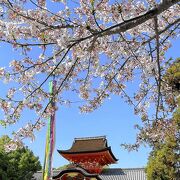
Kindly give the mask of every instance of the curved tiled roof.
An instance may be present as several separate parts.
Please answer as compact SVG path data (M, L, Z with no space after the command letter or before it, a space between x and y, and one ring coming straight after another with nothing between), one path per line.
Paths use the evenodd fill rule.
M102 180L146 180L146 176L144 168L132 168L124 169L118 168L115 168L111 169L106 169L101 173L103 174L99 175Z
M108 169L106 169L99 175L100 179L105 180L148 180L146 179L146 175L144 169L145 168L127 168L129 169L114 168L110 169L112 168ZM34 178L31 180L42 180L42 172L38 171L40 172L38 172L34 174ZM54 170L53 173L54 176L57 176L61 171Z
M67 159L67 157L63 155L72 154L82 154L86 153L90 154L100 152L104 152L108 151L109 152L112 159L113 164L114 163L117 161L118 161L112 152L110 145L108 148L108 146L106 136L99 136L95 137L91 137L79 138L75 138L73 143L70 149L66 150L58 150L58 151L61 155Z
M97 179L97 180L101 180L101 178L97 175L99 174L91 174L89 173L84 169L80 167L75 167L77 168L71 168L64 170L60 172L58 172L60 173L52 178L55 179L60 177L64 174L72 172L77 172L81 174L86 177L91 177L92 178L93 177Z
M105 136L100 136L96 137L92 137L80 138L75 138L71 148L67 150L59 150L59 152L68 153L84 152L97 151L105 149L109 146L107 146L107 141Z

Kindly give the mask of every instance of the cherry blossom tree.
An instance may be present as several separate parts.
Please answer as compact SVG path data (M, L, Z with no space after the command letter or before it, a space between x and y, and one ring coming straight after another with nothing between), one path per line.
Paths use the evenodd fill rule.
M21 118L22 111L27 108L37 112L38 118L28 122L25 127L20 128L18 132L14 133L14 138L8 148L13 149L23 145L22 139L29 137L34 140L34 132L40 129L44 126L47 119L57 107L52 107L52 101L56 101L57 105L65 105L73 103L72 99L64 96L64 92L77 94L80 99L80 111L84 113L91 112L103 104L104 101L112 95L119 95L130 105L134 107L134 112L141 116L143 124L137 137L137 142L134 148L139 146L142 142L146 142L150 139L157 140L163 139L165 130L172 126L168 120L169 114L173 112L174 106L167 105L167 96L169 101L173 100L173 93L172 88L164 79L164 74L169 66L169 59L165 58L166 51L172 46L171 40L178 38L180 22L179 14L180 14L179 0L124 0L120 1L108 0L73 0L69 1L57 0L52 1L40 0L0 0L0 41L11 45L14 50L21 51L19 58L11 61L8 68L0 68L0 77L3 82L16 82L16 86L9 89L6 98L0 98L0 106L4 113L4 119L0 121L2 125L7 126L18 122ZM54 77L58 83L55 90L51 95L47 89L47 84ZM137 81L138 86L133 93L129 93L128 89L132 81ZM41 50L37 57L32 57L32 52Z

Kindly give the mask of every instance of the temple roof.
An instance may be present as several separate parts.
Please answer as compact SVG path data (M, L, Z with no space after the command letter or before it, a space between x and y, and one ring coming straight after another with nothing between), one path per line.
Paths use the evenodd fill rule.
M79 164L84 168L87 169L92 172L93 170L94 172L93 168L100 172L100 171L104 165L115 163L118 161L114 155L111 150L111 147L108 147L107 142L107 140L105 136L100 136L96 137L91 137L79 138L75 138L73 143L70 149L66 150L58 150L58 151L63 157L71 162ZM98 163L99 168L95 167L91 167L91 171L88 166L92 166L92 161L93 163L95 159L96 160L96 164Z
M146 176L144 168L130 168L126 169L116 168L105 169L99 176L100 179L105 180L145 180L147 179ZM42 180L42 173L43 172L39 171L38 172L34 174L34 178L31 180ZM54 176L56 176L62 171L60 170L54 170L53 173Z
M145 174L145 169L143 168L127 168L123 169L119 168L111 168L109 169L104 169L104 171L98 176L103 180L147 180L146 173Z
M79 138L75 138L71 148L67 150L58 150L58 152L63 153L72 153L89 152L95 152L104 150L108 148L107 143L106 137L104 136L99 136L97 137L93 137Z
M62 177L63 174L71 173L72 171L72 173L76 172L81 174L85 177L89 177L93 178L93 177L97 179L97 180L101 180L101 178L97 175L99 174L91 174L89 173L84 169L80 167L75 167L73 168L69 168L62 171L61 171L54 176L53 175L53 179L59 178Z

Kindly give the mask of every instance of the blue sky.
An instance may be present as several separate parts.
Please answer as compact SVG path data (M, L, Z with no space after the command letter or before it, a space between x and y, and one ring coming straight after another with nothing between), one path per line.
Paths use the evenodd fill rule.
M141 147L138 152L128 152L119 145L122 143L131 143L135 142L135 138L138 131L134 129L134 125L140 122L140 117L133 115L133 109L123 102L121 98L117 96L113 96L110 100L105 101L105 103L97 110L89 114L79 114L78 104L74 104L70 107L60 107L56 115L56 143L54 155L53 166L58 167L63 165L68 162L57 153L57 149L65 150L70 148L72 144L74 138L78 137L82 137L97 136L106 135L108 143L117 159L119 159L118 164L112 165L112 167L130 168L131 167L143 167L146 165L148 154L151 150L147 147ZM29 139L25 140L25 144L33 151L35 155L39 156L41 163L43 164L45 146L46 128L43 128L40 132L36 133L36 141L31 143ZM17 52L15 52L8 46L1 44L0 49L0 66L7 66L10 60L19 56ZM30 119L34 117L31 112L27 111L23 115L17 126L16 124L6 128L0 127L0 136L7 134L11 136L11 132L18 130L18 128L26 123ZM174 44L167 54L167 57L180 57L180 53L177 49L180 47L180 43L178 39L172 43ZM3 84L0 82L1 91L0 92L1 97L5 95L8 85ZM0 118L3 118L1 113Z

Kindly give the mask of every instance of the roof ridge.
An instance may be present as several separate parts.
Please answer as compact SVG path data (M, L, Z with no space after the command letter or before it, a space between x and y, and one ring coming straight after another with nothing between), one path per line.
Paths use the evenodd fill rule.
M117 169L122 170L136 170L140 169L144 170L146 168L141 167L137 168L108 168L104 170L119 170ZM61 169L57 170L59 169L53 169L53 173L55 171L63 171ZM37 171L37 174L39 172L43 172L43 170L39 170L41 171ZM81 168L81 167L80 166L80 168Z
M86 140L99 139L106 139L106 138L105 134L104 136L100 136L86 137L78 138L74 138L74 140Z
M123 170L127 169L128 170L132 170L130 169L134 170L141 169L146 169L142 167L137 168L139 167L135 168L122 168Z
M146 168L142 167L137 168L139 167L135 168L107 168L111 170L111 169L114 170L119 170L117 169L124 170L144 170Z
M57 170L59 169L54 169L52 170L53 172L58 171L56 172L63 171L61 169ZM38 170L40 171L36 171L36 173L42 173L44 171L42 170Z

